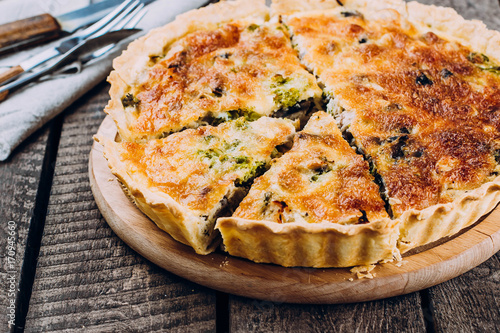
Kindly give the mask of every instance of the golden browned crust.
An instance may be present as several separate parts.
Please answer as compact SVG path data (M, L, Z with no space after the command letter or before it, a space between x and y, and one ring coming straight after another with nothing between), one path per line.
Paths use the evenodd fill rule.
M420 31L430 30L442 37L450 40L455 40L477 52L486 54L496 61L500 63L500 32L487 29L486 25L482 22L477 20L466 20L461 16L452 8L425 5L412 1L407 4L406 13L408 20L418 27Z
M248 18L256 22L263 22L268 16L268 9L263 0L226 1L211 5L179 15L176 20L162 27L151 30L148 34L131 43L125 51L113 61L114 70L109 74L108 81L111 85L110 92L110 100L104 111L112 116L123 137L134 137L134 133L127 127L134 116L126 113L121 100L131 85L136 85L147 80L147 71L151 56L156 56L163 53L173 42L192 32L202 29L215 28L219 23Z
M365 11L376 12L385 9L394 9L400 12L406 12L406 2L399 0L378 0L376 1L368 0L291 0L273 0L271 6L271 15L289 15L298 12L312 12L316 11L319 12L340 7L341 7L347 10L352 9L359 9Z
M500 84L494 73L500 61L500 33L488 30L482 22L465 20L452 9L394 0L275 0L272 6L272 13L280 16L291 27L304 64L317 75L331 98L328 111L336 114L342 126L354 136L354 142L369 158L382 178L395 219L374 214L367 224L345 223L308 223L305 219L296 221L267 220L258 214L244 214L245 200L233 217L219 219L216 227L222 232L226 249L230 254L261 262L275 263L285 266L340 267L369 264L391 259L398 249L402 252L453 234L468 226L495 207L500 200L499 156L500 152ZM124 110L122 98L132 91L129 102L147 104L147 99L159 91L153 84L152 76L163 77L170 68L177 68L181 53L164 61L163 65L152 70L151 58L163 54L190 33L201 32L226 48L238 41L242 26L256 23L270 26L276 23L264 23L268 18L268 12L262 1L243 0L217 4L179 16L175 22L155 30L132 44L114 63L115 70L110 75L112 99L105 110L115 119L123 137L133 140L147 139L191 125L177 125L147 133L151 123L144 123L145 130L129 127L137 115ZM210 253L215 243L200 240L198 220L174 200L149 189L142 192L140 182L114 167L114 172L126 186L137 205L155 221L164 221L164 227L175 239L192 246L199 253ZM315 66L316 62L327 63L348 47L354 37L361 44L345 55L346 63L320 67ZM305 36L312 35L317 27L329 30L322 43L308 44ZM327 16L336 11L347 19L342 23L330 27ZM212 79L217 94L221 79L216 75ZM161 117L145 113L152 123L159 122ZM141 86L144 95L138 97L132 87ZM385 39L378 43L360 41L380 38ZM308 47L316 48L314 56L304 50ZM108 152L110 164L116 163L112 152ZM317 86L308 97L318 97ZM200 80L206 70L201 70L196 80ZM385 64L380 59L384 57L392 60ZM253 185L263 185L264 177ZM393 48L387 51L387 41ZM286 176L278 181L287 182Z
M104 147L104 154L112 171L120 180L137 206L159 226L177 240L193 247L197 253L204 254L210 253L214 248L214 240L217 235L212 228L217 217L229 208L229 202L244 189L235 187L254 177L269 163L275 147L288 141L295 129L292 121L288 120L264 117L254 122L248 123L243 118L214 127L208 126L177 133L163 139L150 141L144 144L122 141L118 143L104 137L96 138Z
M398 247L402 254L412 249L438 240L443 237L450 236L471 225L484 215L488 213L495 208L500 201L500 176L493 181L489 182L474 190L463 194L450 203L435 205L422 210L415 210L411 209L404 212L400 218L400 235L398 241Z
M208 239L202 235L202 231L203 227L200 223L199 219L187 209L175 201L167 194L155 189L150 189L143 184L148 182L143 175L142 177L128 173L120 157L119 151L115 149L110 149L112 143L110 139L101 137L96 139L108 149L104 151L104 156L108 159L108 164L112 172L126 188L127 195L131 198L138 208L154 221L161 229L165 231L175 239L183 244L190 245L198 254L207 254L213 251L217 247L217 243L210 244Z
M271 15L284 15L291 14L297 12L306 12L311 11L328 9L335 8L340 6L339 2L335 0L273 0L271 6Z
M343 138L332 116L324 112L318 112L313 114L303 130L295 135L293 147L281 157L274 162L270 170L256 180L252 186L250 191L233 215L240 218L272 221L276 223L287 223L301 221L313 223L362 224L389 217L384 206L384 201L380 198L379 188L374 182L367 163L362 156L356 153Z
M126 82L130 84L141 82L145 79L144 75L151 57L163 53L168 46L177 40L190 33L199 30L205 30L212 29L221 23L237 20L247 20L251 22L264 22L268 17L268 9L265 5L265 0L240 0L238 1L225 1L215 4L211 4L205 7L178 15L174 21L164 26L152 30L146 35L131 43L121 56L114 60L113 66L118 75Z
M453 8L422 4L415 1L407 2L400 0L339 0L274 0L271 6L272 14L277 15L289 15L297 12L318 11L331 9L339 7L341 3L345 9L358 9L376 17L379 13L376 12L386 9L390 9L397 12L405 19L413 24L421 31L431 31L447 39L455 40L477 52L488 54L495 60L500 62L500 32L487 29L486 25L482 22L478 20L466 20L456 12Z

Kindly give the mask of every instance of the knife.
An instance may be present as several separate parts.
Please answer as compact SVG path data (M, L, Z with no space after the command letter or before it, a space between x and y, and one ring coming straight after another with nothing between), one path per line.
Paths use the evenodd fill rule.
M0 25L0 54L17 51L23 48L44 42L58 37L64 34L72 33L80 28L88 25L98 20L108 14L112 9L120 4L123 0L105 0L88 6L59 16L54 17L49 14L44 14L5 24Z
M0 101L4 100L10 92L37 79L65 65L69 64L83 56L108 45L113 44L140 31L140 29L124 29L122 30L112 31L97 37L85 40L76 45L55 61L49 65L38 71L22 77L15 81L0 87Z
M138 0L126 0L106 16L99 21L88 27L62 39L57 45L50 47L23 61L18 65L10 68L0 74L0 83L8 82L13 80L21 74L31 70L42 65L49 60L67 52L72 48L86 39L90 37L95 37L111 30L116 30L123 29L129 20L136 16L144 5Z

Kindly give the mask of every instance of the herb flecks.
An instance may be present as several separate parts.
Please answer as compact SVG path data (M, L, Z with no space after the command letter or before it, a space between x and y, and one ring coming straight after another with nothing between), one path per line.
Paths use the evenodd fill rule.
M250 25L249 25L247 29L252 32L258 29L260 26L256 24L252 24Z
M276 74L273 78L274 83L273 86L273 87L277 87L283 85L284 85L291 81L291 78L286 78L284 77L280 74Z
M252 183L255 178L263 174L266 170L266 163L263 161L252 161L254 162L245 164L245 166L248 170L244 175L236 180L235 183L236 186L248 186Z
M275 95L274 100L277 104L281 105L284 108L288 108L293 106L297 104L300 98L300 91L295 88L292 88L288 90L281 90L279 89L275 91Z
M482 64L490 62L490 58L485 55L481 53L472 52L468 54L467 59L471 62L475 64Z
M227 121L238 120L241 118L243 122L248 121L253 121L259 119L262 115L250 109L239 109L237 110L232 110L223 112L213 113L209 113L203 120L212 126L216 126Z
M447 69L446 68L441 70L441 75L443 78L447 78L453 75L453 73Z
M129 93L127 93L122 99L122 105L125 107L132 107L136 108L140 102L133 94Z
M327 161L325 157L324 162L326 162L322 164L316 168L312 170L313 172L313 174L310 179L311 182L315 182L319 180L321 176L332 171L332 168L330 164L334 162Z
M343 11L342 10L341 15L346 18L349 17L354 17L363 18L363 15L359 12L355 10L350 10L352 11Z
M424 73L419 74L416 79L416 84L423 86L430 85L434 84L433 83L432 80L427 77Z
M472 63L476 65L481 70L493 73L497 75L500 75L500 66L499 66L490 60L490 58L485 55L481 53L479 53L471 52L467 57L468 60Z
M362 215L358 220L358 224L364 224L369 223L366 212L365 210L360 209L360 211Z
M300 99L301 93L298 89L294 88L289 88L286 86L294 80L289 77L285 77L279 74L278 74L273 77L273 83L271 87L275 96L274 97L274 102L283 108L289 108L297 104Z

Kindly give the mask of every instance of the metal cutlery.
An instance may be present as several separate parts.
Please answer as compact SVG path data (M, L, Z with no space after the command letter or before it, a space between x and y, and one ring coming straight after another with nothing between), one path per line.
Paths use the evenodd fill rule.
M40 70L28 75L25 75L15 81L0 87L0 101L3 101L7 97L8 93L38 79L39 78L63 66L71 63L83 55L91 53L96 50L108 45L113 44L140 31L140 29L121 29L123 30L112 31L97 37L89 39L77 45L49 65Z
M94 22L102 18L123 1L121 0L105 0L98 3L92 4L86 7L61 15L55 17L49 14L43 14L12 22L0 25L0 54L19 50L23 48L57 38L65 33L73 33L77 30Z
M89 25L97 21L113 10L117 6L121 4L124 0L104 0L89 5L85 7L57 16L53 16L49 14L43 14L12 22L0 25L0 54L18 51L24 48L52 40L75 32L79 29ZM155 0L141 0L144 6Z
M112 30L118 30L124 21L129 21L134 17L130 14L137 13L136 9L141 8L145 5L138 0L127 0L103 18L97 22L83 30L79 31L72 35L62 39L58 45L47 49L39 54L21 62L19 65L12 67L6 71L0 73L0 83L5 83L11 81L23 73L36 68L50 60L67 52L87 39L97 37L106 33Z
M63 67L75 62L82 64L98 59L112 50L119 41L142 30L134 28L147 12L143 4L136 0L125 2L121 8L117 8L116 13L111 13L100 21L69 39L64 40L56 47L48 50L56 49L60 54L40 63L32 68L38 68L34 72L12 76L10 82L14 77L20 77L16 80L0 87L0 101L4 100L10 92L38 79ZM40 62L44 58L36 56Z

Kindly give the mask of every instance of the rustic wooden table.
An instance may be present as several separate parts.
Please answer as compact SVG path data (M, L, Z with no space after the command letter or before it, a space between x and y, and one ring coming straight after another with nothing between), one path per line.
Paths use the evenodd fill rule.
M2 262L0 269L1 288L0 293L0 331L9 331L9 321L14 319L18 331L24 327L27 332L64 331L114 332L191 331L241 332L254 331L338 331L347 332L411 331L500 332L500 253L460 277L420 292L378 301L341 305L297 305L266 302L229 295L202 287L174 275L150 263L134 252L115 235L100 214L91 192L88 177L88 159L92 138L104 117L102 110L108 99L108 85L103 82L22 144L7 162L0 164L0 255ZM424 2L453 7L466 18L483 20L490 28L500 29L500 5L498 0L420 0Z

